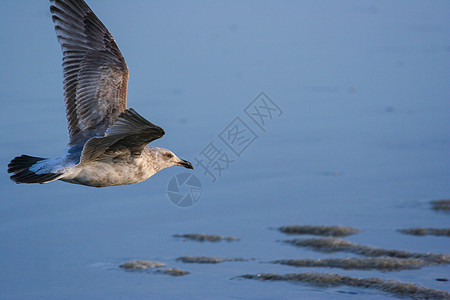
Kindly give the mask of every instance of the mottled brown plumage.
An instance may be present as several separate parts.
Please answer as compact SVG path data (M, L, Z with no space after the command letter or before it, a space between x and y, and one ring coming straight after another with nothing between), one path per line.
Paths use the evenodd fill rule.
M85 141L94 136L102 136L108 127L112 125L120 114L127 108L126 100L129 71L124 59L112 36L106 28L84 1L74 0L51 0L53 4L50 8L58 40L61 46L63 54L64 84L64 91L70 140L69 145L73 145Z

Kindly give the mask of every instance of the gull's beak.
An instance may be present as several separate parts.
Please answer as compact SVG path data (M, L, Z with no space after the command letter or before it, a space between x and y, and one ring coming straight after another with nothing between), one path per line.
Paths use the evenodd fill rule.
M193 169L193 165L189 162L185 160L180 160L182 161L178 162L178 165L182 166L188 169Z

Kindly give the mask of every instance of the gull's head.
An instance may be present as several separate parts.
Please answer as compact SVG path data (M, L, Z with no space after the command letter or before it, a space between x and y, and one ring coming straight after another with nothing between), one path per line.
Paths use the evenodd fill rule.
M167 149L163 148L156 147L152 147L152 152L157 155L155 155L157 159L158 163L157 162L159 171L160 170L168 167L175 166L182 166L188 169L193 169L193 168L192 164L188 161L181 159L178 157L171 151Z

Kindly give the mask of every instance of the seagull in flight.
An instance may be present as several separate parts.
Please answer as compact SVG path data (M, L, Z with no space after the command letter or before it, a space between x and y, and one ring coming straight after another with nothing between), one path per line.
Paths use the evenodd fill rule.
M94 187L101 187L139 183L147 179L162 169L173 166L182 166L189 169L194 169L191 163L178 157L168 149L147 146L148 143L160 138L165 134L164 130L148 121L131 108L127 108L127 89L129 73L124 59L111 34L86 3L82 0L51 0L50 10L56 33L63 52L64 92L69 135L69 142L66 154L62 157L50 159L23 155L14 158L8 165L8 172L12 173L11 179L17 183L45 183L57 180Z

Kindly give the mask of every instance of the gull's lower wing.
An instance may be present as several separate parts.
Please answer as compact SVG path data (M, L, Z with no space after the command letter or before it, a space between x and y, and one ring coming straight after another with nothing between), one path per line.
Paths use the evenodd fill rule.
M68 126L70 138L70 145L81 143L94 136L103 136L107 128L115 122L120 113L126 109L126 97L128 81L128 69L124 59L112 36L107 29L83 0L49 0L52 4L50 8L58 39L63 52L64 88Z
M131 108L125 110L118 118L116 122L106 131L105 137L94 137L88 140L84 146L81 157L81 163L92 161L100 160L108 156L114 156L120 152L131 156L136 155L140 155L145 146L152 141L162 137L165 134L163 129L153 124L141 116Z

